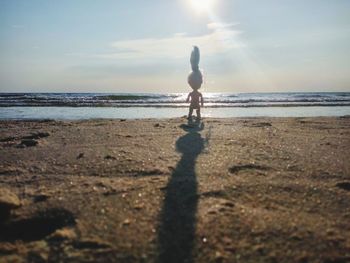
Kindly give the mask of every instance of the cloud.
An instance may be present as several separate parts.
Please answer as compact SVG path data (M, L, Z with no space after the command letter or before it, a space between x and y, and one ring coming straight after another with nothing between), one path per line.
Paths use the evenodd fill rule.
M163 38L149 38L129 40L121 40L114 42L111 46L116 50L112 53L95 55L95 57L109 59L174 59L187 57L189 53L185 51L192 49L192 45L196 45L208 56L225 52L232 49L244 47L241 43L237 42L237 36L242 32L233 28L236 24L211 23L207 25L210 32L206 34L198 36L190 36L185 33L177 33L171 36Z
M241 23L225 23L214 22L207 24L207 26L209 29L218 30L223 30L231 28L240 24Z

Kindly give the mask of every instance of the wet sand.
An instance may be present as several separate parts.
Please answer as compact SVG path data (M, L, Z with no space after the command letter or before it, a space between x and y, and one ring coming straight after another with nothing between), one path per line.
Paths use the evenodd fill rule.
M204 119L202 123L188 123L186 119L55 121L0 121L0 262L350 262L350 117L325 117L320 118L254 118Z

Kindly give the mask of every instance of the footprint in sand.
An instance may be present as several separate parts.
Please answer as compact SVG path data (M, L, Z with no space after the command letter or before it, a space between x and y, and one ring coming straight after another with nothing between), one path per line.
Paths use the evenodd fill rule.
M17 240L30 241L34 241L42 239L59 229L67 226L71 226L75 225L75 218L71 212L62 208L54 208L51 209L40 211L33 215L32 217L8 221L0 224L0 241L12 242Z
M11 137L7 137L0 139L0 142L11 142L17 139L16 138L16 137L9 136Z
M221 198L227 197L227 193L226 192L221 190L216 190L218 191L211 191L205 192L201 194L202 197L206 197Z
M35 132L28 136L24 136L18 139L21 139L21 143L17 145L18 148L31 147L38 145L38 140L42 138L48 137L50 134L47 132Z
M336 184L337 187L347 191L350 191L350 182L341 182Z
M229 200L222 198L217 198L215 202L208 206L206 210L206 214L212 215L216 215L224 213L232 213L234 212L235 204Z
M270 170L270 168L266 166L259 165L253 164L247 164L245 165L236 165L229 168L229 172L233 174L236 173L237 173L243 170L258 170L263 171Z
M252 126L255 127L268 127L272 126L272 124L268 122L261 122L257 123L253 123Z
M271 127L272 125L271 123L267 122L258 122L256 123L252 122L254 123L248 122L243 122L244 124L244 126L249 127Z
M93 239L81 240L75 240L77 241L73 242L73 247L77 249L108 249L112 248L112 245L101 240L97 238Z
M36 132L34 133L30 134L32 135L22 137L22 139L39 139L47 137L50 135L48 132Z

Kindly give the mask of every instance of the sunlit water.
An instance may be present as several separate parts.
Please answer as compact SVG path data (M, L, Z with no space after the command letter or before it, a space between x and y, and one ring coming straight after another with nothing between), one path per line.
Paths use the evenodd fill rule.
M163 107L177 108L187 107L189 103L186 103L187 93L171 93L165 94L145 93L143 94L137 93L40 93L0 93L0 107L27 106L36 106L85 107ZM206 107L210 107L214 108L219 107L265 107L278 106L282 107L297 106L350 106L350 92L288 93L204 93L203 94Z
M185 116L188 112L188 108L163 108L141 107L124 107L120 108L114 107L0 107L0 119L46 119L73 120L103 118L109 119L118 118L132 119L155 118L171 118ZM242 108L238 107L234 108L202 108L202 117L226 118L229 117L255 117L259 116L276 117L303 117L326 116L339 116L350 115L350 106L310 106L306 107L254 107Z
M0 93L0 119L68 119L72 120L98 118L124 118L128 119L149 118L170 118L183 116L188 113L187 93L174 93L164 94L146 93L142 94L136 93L13 93ZM314 92L312 93L203 93L205 106L202 110L202 116L219 118L230 117L251 117L255 116L288 117L335 116L350 115L350 92Z

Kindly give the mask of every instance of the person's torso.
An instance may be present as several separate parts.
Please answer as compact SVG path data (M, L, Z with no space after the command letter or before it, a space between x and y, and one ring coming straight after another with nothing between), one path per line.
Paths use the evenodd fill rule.
M196 92L192 92L191 97L191 104L199 104L199 101L200 93Z

